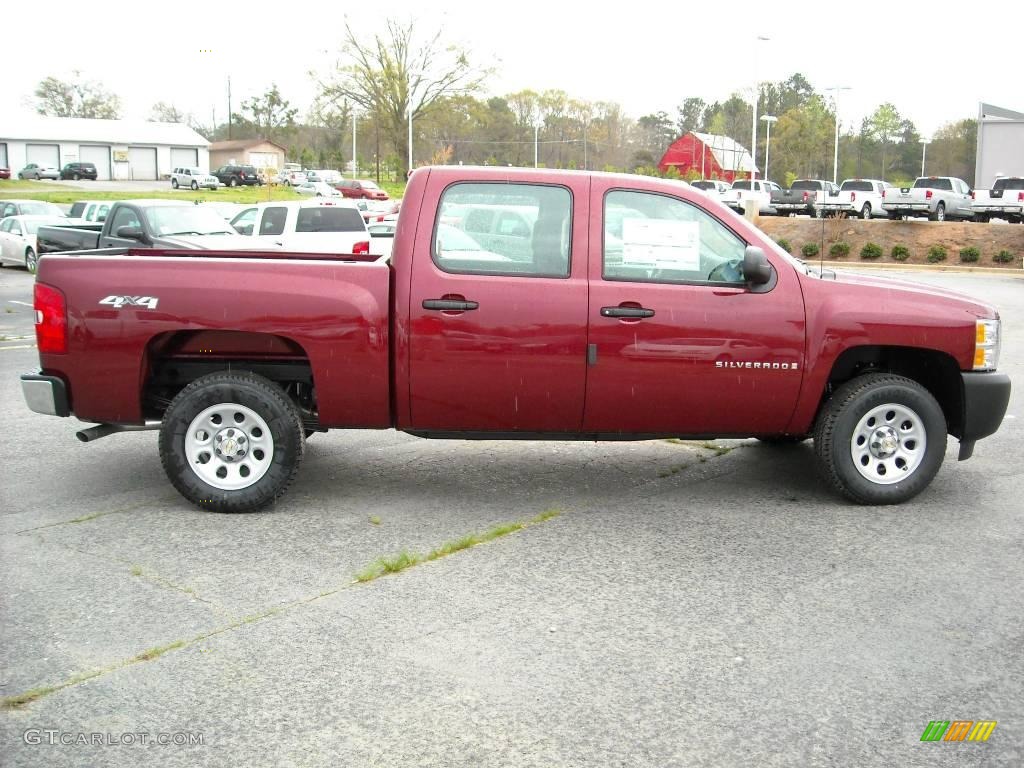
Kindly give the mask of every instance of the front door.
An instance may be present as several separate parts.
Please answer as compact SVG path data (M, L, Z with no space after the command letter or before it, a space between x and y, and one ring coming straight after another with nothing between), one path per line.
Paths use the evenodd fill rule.
M409 358L411 427L417 431L575 433L582 424L586 373L588 177L573 178L564 185L532 183L450 183L435 173L427 182L426 200L440 200L435 218L421 217L416 230L410 291ZM491 222L513 221L527 225L472 232L484 218Z
M747 242L720 215L705 211L696 195L667 196L659 193L616 189L614 180L595 179L592 196L589 342L595 346L588 371L584 431L597 433L699 435L745 435L783 431L793 412L801 384L804 342L804 312L801 289L791 266L775 254L768 254L775 267L774 281L755 289L742 281L742 263Z

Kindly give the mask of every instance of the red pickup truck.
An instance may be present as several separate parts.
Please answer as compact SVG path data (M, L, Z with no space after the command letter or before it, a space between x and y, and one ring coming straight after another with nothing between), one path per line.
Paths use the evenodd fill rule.
M171 483L195 505L221 511L256 510L280 498L297 473L306 436L332 428L390 428L434 438L621 439L755 437L777 442L812 437L825 480L859 504L899 503L926 488L944 459L947 433L959 438L961 460L1000 426L1010 395L1009 377L996 372L1001 326L996 309L954 293L881 279L816 271L784 254L768 237L723 206L685 183L614 174L495 168L433 167L415 171L406 190L390 260L373 256L149 249L115 254L43 256L34 292L41 371L21 376L24 396L33 411L100 423L77 434L84 441L130 429L158 429L161 459Z

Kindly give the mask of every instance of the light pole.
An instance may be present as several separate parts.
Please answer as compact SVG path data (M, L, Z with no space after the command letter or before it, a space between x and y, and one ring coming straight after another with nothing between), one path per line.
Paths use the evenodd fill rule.
M835 133L834 156L834 164L833 183L838 183L837 174L838 176L838 153L840 122L839 117L838 94L841 91L851 90L850 86L832 86L823 90L833 92L833 100L835 108Z
M413 149L413 135L412 131L413 111L412 111L411 102L408 106L408 161L407 178L413 167L412 163Z
M752 119L752 135L751 150L752 166L750 179L754 179L756 172L756 151L757 129L758 116L757 115L757 108L759 97L759 83L757 75L757 55L758 51L757 42L770 41L770 37L758 35L756 38L754 49L754 79Z
M763 115L760 119L766 123L766 143L765 166L765 172L763 177L766 181L770 180L769 173L770 141L770 130L773 123L777 122L778 118L776 116L768 115Z
M926 152L929 141L925 139L922 139L922 153L921 176L924 178L925 174Z
M352 178L355 179L357 174L357 163L356 159L357 155L357 120L358 114L354 108L352 112Z
M535 134L534 168L539 168L539 155L538 151L539 145L539 131L543 124L543 123L537 120L534 124Z

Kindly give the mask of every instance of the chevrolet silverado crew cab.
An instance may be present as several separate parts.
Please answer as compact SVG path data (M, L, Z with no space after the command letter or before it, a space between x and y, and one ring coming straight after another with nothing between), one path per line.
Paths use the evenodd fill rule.
M120 255L46 255L40 261L34 297L40 370L21 376L24 397L32 411L98 423L77 433L83 442L124 430L156 429L163 469L178 492L201 508L228 512L259 509L281 497L297 475L306 435L334 428L395 429L431 438L594 440L757 437L772 442L812 438L825 481L842 494L861 504L901 503L926 488L944 460L948 433L959 439L961 460L1001 424L1010 394L1010 378L997 371L1001 333L999 314L985 303L929 287L851 274L820 273L791 258L755 227L685 183L635 176L571 171L452 167L419 168L411 175L399 216L390 261L373 255L131 249ZM511 222L472 230L480 210Z

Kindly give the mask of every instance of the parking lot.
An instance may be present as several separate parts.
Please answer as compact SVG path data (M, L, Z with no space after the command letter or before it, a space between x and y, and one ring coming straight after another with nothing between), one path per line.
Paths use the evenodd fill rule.
M902 278L953 288L994 303L1001 311L1006 332L1001 365L1016 387L1002 431L979 443L973 460L957 464L954 439L936 481L913 502L893 508L856 507L834 496L813 473L811 445L768 449L755 441L604 443L426 441L392 432L341 431L312 436L297 483L282 503L266 513L234 516L205 513L186 504L164 478L153 432L123 434L84 446L73 438L78 422L34 415L23 404L17 375L36 366L30 274L7 268L0 271L0 416L2 612L0 695L27 699L0 712L5 765L279 765L556 766L655 765L1016 766L1024 763L1024 548L1020 451L1024 416L1024 280L1004 275L907 272ZM464 536L556 510L561 514L438 560L360 584L353 577L378 558L405 550L422 553ZM987 743L922 743L920 736L930 720L996 720L998 724ZM118 744L34 743L37 729L104 735ZM139 735L180 734L201 734L202 745L143 745Z

